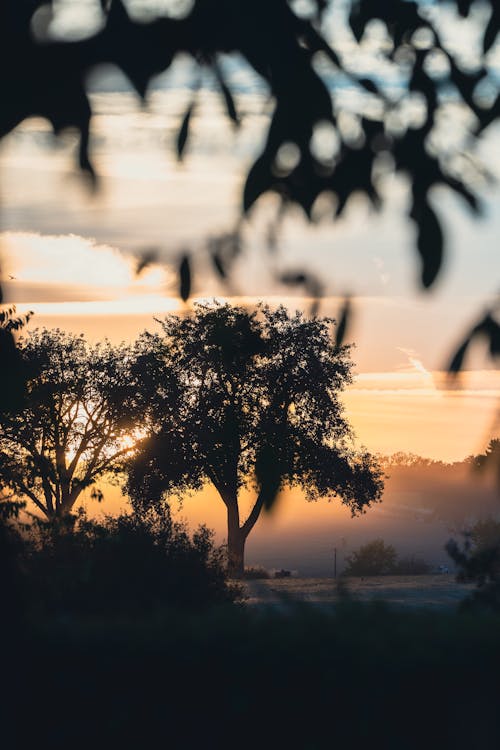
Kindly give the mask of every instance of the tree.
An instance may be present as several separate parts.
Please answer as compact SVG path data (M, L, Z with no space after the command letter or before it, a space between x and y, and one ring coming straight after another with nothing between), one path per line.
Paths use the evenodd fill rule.
M395 572L397 555L395 548L391 545L387 545L382 539L376 539L363 545L346 558L347 565L344 571L344 575L351 576L386 575Z
M100 477L117 471L122 460L132 450L131 431L135 425L133 416L136 412L133 383L130 378L131 355L126 346L113 347L107 341L91 347L83 338L55 330L35 330L19 344L23 367L27 375L26 393L21 409L0 412L0 487L18 497L30 500L50 520L69 514L84 489L95 484ZM99 499L101 494L97 488L93 495Z
M0 370L0 414L4 409L20 408L24 394L24 386L25 374L21 357L16 347L14 333L20 331L29 321L33 313L31 311L24 315L17 315L15 306L1 306L2 298L0 286L0 352L2 356L2 366Z
M261 305L254 313L227 304L210 306L197 305L193 317L168 316L162 323L163 337L147 335L142 343L156 353L158 367L171 377L174 372L183 392L182 403L173 420L172 409L156 411L156 424L129 465L127 488L136 507L154 504L162 493L168 494L201 488L205 482L212 482L227 510L228 567L232 577L243 576L245 543L263 508L270 506L283 486L301 486L309 500L338 496L356 515L381 498L383 484L379 467L371 454L354 449L352 432L342 410L338 395L352 379L348 347L337 347L330 338L331 319L306 319L300 312L291 317L282 306L275 311ZM245 521L240 518L239 495L244 487L255 489L254 505Z

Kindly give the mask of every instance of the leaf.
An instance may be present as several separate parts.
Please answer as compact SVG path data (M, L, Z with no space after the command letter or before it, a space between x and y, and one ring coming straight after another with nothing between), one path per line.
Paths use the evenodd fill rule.
M300 272L291 272L282 274L279 278L279 282L286 285L290 286L294 286L306 284L308 279L307 274Z
M221 90L225 101L228 114L231 119L238 128L240 125L240 120L236 110L233 97L228 87L221 80L220 84Z
M343 306L341 310L340 318L336 330L335 345L338 349L342 346L350 321L352 310L351 302L349 297L346 297Z
M190 122L191 118L194 108L195 104L194 100L193 100L186 111L178 134L177 143L177 151L178 159L182 160L185 148L187 143L189 132Z
M263 445L260 449L257 456L255 464L255 472L260 496L263 500L263 508L268 512L272 510L278 497L282 482L282 474L280 458L276 449L269 445Z
M424 201L422 204L415 206L412 212L412 218L416 221L418 229L417 249L422 261L422 266L421 281L425 289L430 288L437 277L442 266L444 251L444 239L442 230L436 215L428 203Z
M91 499L96 501L99 503L103 502L104 496L102 490L98 488L93 488L91 491L90 496L91 494Z
M227 278L227 272L221 257L220 254L216 252L211 253L211 258L214 268L221 279L226 280Z
M471 341L471 336L468 336L455 353L452 358L449 364L447 369L449 374L454 375L458 374L462 368L466 352L468 348Z
M224 80L222 72L219 66L214 61L213 68L224 99L228 115L235 125L239 127L241 123L237 112L232 94Z
M154 248L143 250L138 256L135 271L135 275L139 276L143 270L156 261L158 257L158 251Z
M500 18L500 9L494 8L488 24L486 28L483 40L483 52L486 53L490 50L494 43L499 32Z
M189 299L190 294L191 290L191 276L190 261L188 256L184 255L180 263L179 268L179 291L181 299L185 302Z
M265 157L260 157L252 167L247 177L244 189L243 202L243 209L246 214L260 196L271 187L272 181L269 160Z
M485 334L489 340L489 349L491 357L494 358L500 354L500 327L496 320L492 316L491 314L487 314L481 324L476 328L476 332L481 332Z
M370 93L377 94L379 93L379 90L377 86L371 79L365 78L361 78L360 80L359 78L359 83L366 91Z

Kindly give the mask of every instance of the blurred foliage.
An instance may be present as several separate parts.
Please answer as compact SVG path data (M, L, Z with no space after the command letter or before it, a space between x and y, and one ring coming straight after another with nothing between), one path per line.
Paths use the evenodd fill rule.
M85 619L72 617L41 621L22 631L9 631L3 635L2 680L6 689L0 708L3 741L7 747L86 748L97 742L109 747L132 748L156 746L160 740L173 747L234 748L235 739L244 750L259 747L301 750L337 747L362 748L368 745L393 750L419 750L423 747L466 749L477 747L494 750L500 743L499 699L500 646L498 617L467 617L449 613L391 612L383 607L347 605L331 613L304 608L287 615L235 609L189 615L171 612L166 617Z
M376 208L382 203L379 181L381 167L407 175L411 185L409 216L417 226L416 244L422 267L421 283L430 287L440 271L444 252L444 234L431 201L431 189L441 185L460 195L474 212L479 212L477 190L488 181L487 172L473 153L481 135L500 115L500 92L490 56L499 28L499 12L492 1L490 17L476 13L472 3L461 1L429 5L403 0L378 1L354 0L345 4L343 35L328 34L322 23L338 2L290 3L285 0L244 0L236 12L232 0L198 0L177 9L145 3L141 7L131 3L128 11L121 0L101 3L101 19L95 24L98 2L91 3L94 22L79 39L51 36L51 25L63 11L65 3L4 0L0 68L4 71L5 93L0 122L0 136L6 134L30 114L48 118L56 133L70 125L80 130L79 165L95 185L97 179L89 151L89 128L93 110L85 89L86 72L101 63L113 63L125 73L141 97L146 97L152 77L168 69L179 52L189 53L200 67L212 69L228 116L237 128L240 121L236 98L224 76L220 55L237 51L269 85L275 104L263 152L249 171L244 188L243 209L246 214L265 191L278 192L284 204L299 204L309 218L319 194L328 193L336 198L332 218L341 215L352 193L364 193ZM356 74L356 48L364 50L375 20L383 25L385 37L377 50L377 59L390 73L388 80L374 71L369 77ZM457 50L444 31L453 4L482 40L476 49ZM467 115L452 143L443 138L443 121L458 104ZM196 101L197 85L193 84L194 94L180 126L176 149L182 158L189 143L190 120ZM347 79L358 93L357 104L344 104L336 86ZM337 144L328 151L316 144L328 130L328 141ZM321 74L326 71L334 81L331 92ZM398 87L389 83L396 75ZM225 266L216 263L222 275Z
M464 541L461 546L452 538L446 545L447 552L453 560L458 569L457 579L462 582L471 582L476 584L476 589L465 601L463 605L464 609L485 609L500 612L500 521L495 518L479 520L469 530L464 533Z

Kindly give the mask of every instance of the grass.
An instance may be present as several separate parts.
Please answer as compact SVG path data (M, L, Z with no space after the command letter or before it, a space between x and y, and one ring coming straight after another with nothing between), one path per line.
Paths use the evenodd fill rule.
M163 746L175 748L222 747L302 748L359 747L366 745L407 750L425 747L499 748L500 728L498 716L500 660L500 618L421 611L394 612L381 605L350 604L327 613L299 605L291 614L251 610L241 606L220 607L198 615L165 611L144 619L125 620L97 618L47 620L4 630L2 681L7 689L0 710L1 725L7 748L27 745L66 747L104 745L111 747L153 747L160 738Z

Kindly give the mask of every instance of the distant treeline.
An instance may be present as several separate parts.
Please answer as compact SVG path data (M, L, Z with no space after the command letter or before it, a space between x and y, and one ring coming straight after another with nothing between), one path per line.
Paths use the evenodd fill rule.
M443 521L460 530L478 519L499 514L498 486L495 475L491 469L496 469L499 441L495 439L490 442L484 454L467 457L462 461L450 463L424 458L411 453L400 452L389 456L379 456L379 460L386 473L386 483L384 495L384 508L397 508L404 513L416 512L425 521Z

